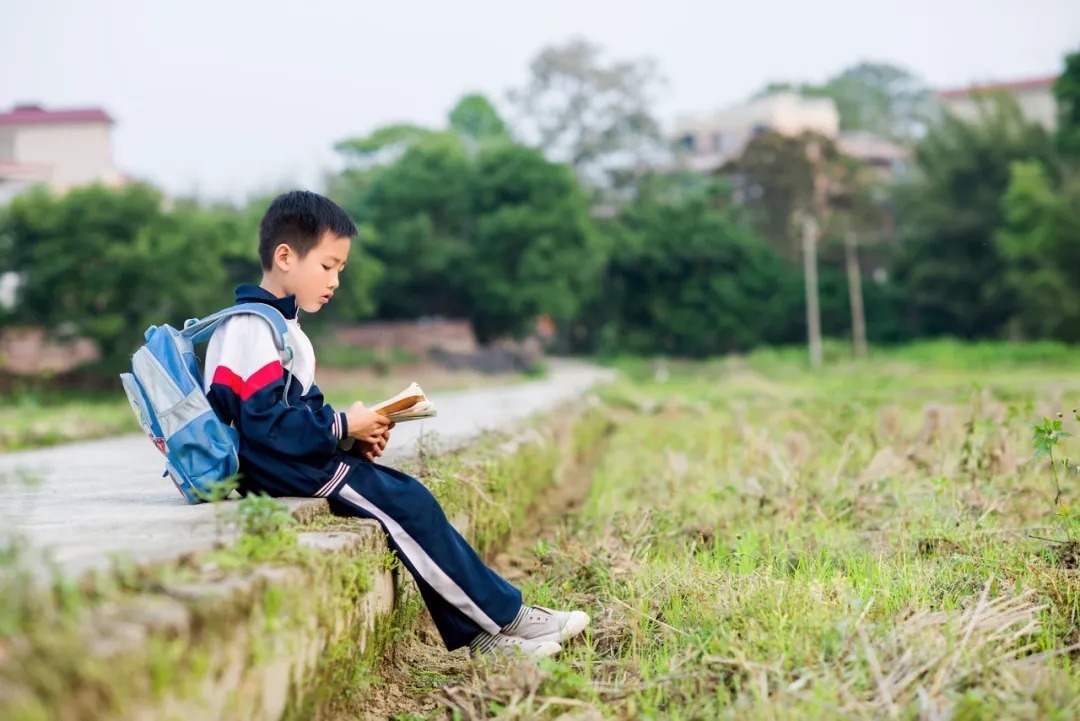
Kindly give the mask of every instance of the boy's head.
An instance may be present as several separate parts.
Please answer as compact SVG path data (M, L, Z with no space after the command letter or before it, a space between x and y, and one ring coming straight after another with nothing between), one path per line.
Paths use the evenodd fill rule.
M299 307L307 312L316 312L329 301L339 284L339 273L344 269L352 239L357 233L357 228L346 212L327 197L308 191L292 191L280 195L271 202L259 225L259 255L264 274L264 288L283 295L295 295Z

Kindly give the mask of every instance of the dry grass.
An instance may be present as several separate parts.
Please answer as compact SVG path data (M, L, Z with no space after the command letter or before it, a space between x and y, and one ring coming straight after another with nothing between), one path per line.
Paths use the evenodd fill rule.
M1079 404L1080 381L1056 363L1038 366L1016 357L995 366L991 348L981 347L970 371L962 357L935 365L899 354L872 363L837 365L816 376L783 357L693 365L626 367L633 381L606 391L604 401L616 427L597 462L587 491L560 522L528 527L517 545L495 559L500 571L522 586L531 603L589 610L594 622L557 660L533 666L487 668L466 662L416 691L400 718L926 719L1073 718L1080 712L1080 630L1080 518L1068 505L1057 509L1046 462L1032 460L1031 423ZM1078 501L1075 470L1063 474L1066 505ZM1078 454L1072 439L1057 448L1057 458Z

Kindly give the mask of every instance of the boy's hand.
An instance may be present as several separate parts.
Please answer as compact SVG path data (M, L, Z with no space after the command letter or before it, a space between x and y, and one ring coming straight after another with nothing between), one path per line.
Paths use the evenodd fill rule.
M358 401L351 406L346 412L346 417L348 425L348 436L365 443L372 444L377 443L392 424L388 418L367 408L363 403Z
M376 458L381 456L389 440L390 430L394 428L396 424L391 422L386 428L380 441L373 443L363 441L359 441L356 451L360 456L372 463Z
M374 443L360 441L357 450L362 457L371 462L382 455L389 440L391 430L397 425L392 421L386 428L381 439Z

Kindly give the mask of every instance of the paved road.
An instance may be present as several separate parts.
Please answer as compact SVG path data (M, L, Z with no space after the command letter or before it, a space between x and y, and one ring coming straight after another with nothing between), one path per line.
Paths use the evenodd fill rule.
M46 550L65 573L76 574L90 568L106 566L115 557L141 562L163 560L210 547L219 533L215 508L209 505L191 506L184 502L168 479L160 477L164 468L160 454L144 436L128 436L0 455L0 528L12 527L35 549ZM553 361L548 378L516 385L432 395L440 414L438 418L398 425L382 462L393 463L414 454L419 433L432 434L440 448L460 447L485 431L507 427L537 413L548 410L612 375L591 365Z

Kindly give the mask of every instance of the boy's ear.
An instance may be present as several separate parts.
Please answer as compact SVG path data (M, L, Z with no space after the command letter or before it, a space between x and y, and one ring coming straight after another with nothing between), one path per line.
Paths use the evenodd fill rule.
M274 265L283 270L288 270L293 262L295 255L291 247L288 244L282 243L275 248L273 255Z

